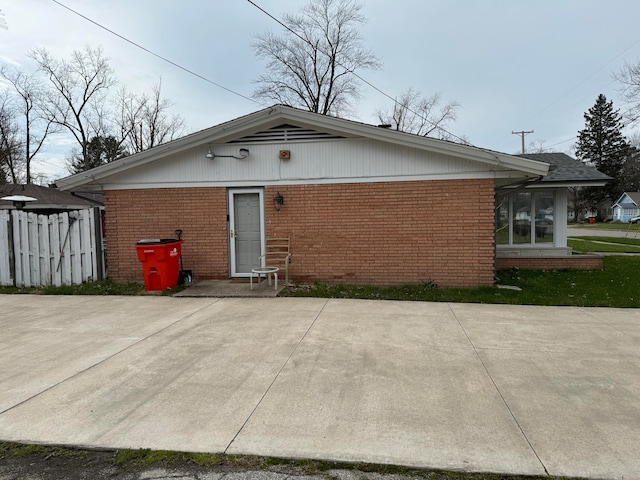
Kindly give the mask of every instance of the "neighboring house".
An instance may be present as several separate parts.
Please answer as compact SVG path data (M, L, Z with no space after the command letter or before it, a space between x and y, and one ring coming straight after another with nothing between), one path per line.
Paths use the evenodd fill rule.
M46 214L59 213L67 211L80 210L103 206L103 197L102 193L77 194L68 192L64 192L57 189L31 184L4 184L0 186L0 198L15 195L30 197L37 200L25 203L23 210L40 214ZM0 200L0 209L15 209L14 203L10 201Z
M640 215L640 192L624 192L621 196L612 206L613 221L628 222L630 218Z
M566 187L576 181L573 175L559 175L566 167L560 164L549 176L547 158L531 159L419 136L276 105L57 182L58 188L68 191L105 193L109 275L116 280L142 279L142 270L133 245L142 238L172 238L176 229L183 229L183 267L192 270L196 280L248 277L270 237L289 237L292 257L289 273L293 281L371 284L398 284L431 281L443 286L493 285L496 265L496 235L500 235L499 250L531 252L545 258L550 251L556 263L560 255L573 260L566 246ZM495 210L497 197L508 204ZM599 183L591 178L579 178L588 185ZM583 262L575 266L594 267ZM496 234L496 218L501 222Z

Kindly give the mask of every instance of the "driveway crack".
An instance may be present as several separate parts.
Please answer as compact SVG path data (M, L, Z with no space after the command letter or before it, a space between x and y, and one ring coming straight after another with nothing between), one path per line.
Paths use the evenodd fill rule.
M295 353L317 321L329 301L328 298L322 307L318 312L306 330L288 356L254 407L234 436L225 448L224 453L226 454L231 446L253 416L281 374L284 369L288 364Z
M502 401L533 453L544 470L545 474L550 475L542 460L535 449L504 396L478 352L478 348L475 346L454 310L449 303L450 311L458 323L472 348L475 354Z

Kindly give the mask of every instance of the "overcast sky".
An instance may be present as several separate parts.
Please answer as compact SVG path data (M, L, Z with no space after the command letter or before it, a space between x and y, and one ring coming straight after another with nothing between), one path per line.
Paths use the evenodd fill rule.
M393 97L411 86L427 95L440 91L444 98L460 102L459 119L448 130L459 136L466 136L474 145L514 154L520 150L520 138L511 131L534 130L525 143L540 142L554 150L570 152L578 130L584 127L583 113L593 105L598 94L603 93L624 112L612 74L628 62L640 62L640 1L632 0L362 0L363 12L369 21L361 30L366 44L384 61L381 71L361 72L366 80ZM190 132L203 129L264 108L241 96L250 97L254 87L252 83L264 67L255 57L251 45L255 35L268 30L279 32L280 26L246 0L63 0L59 2L128 39L242 96L236 95L165 62L85 20L52 0L0 0L0 7L9 29L0 29L0 61L30 69L33 63L25 55L30 49L45 46L54 56L65 57L86 45L102 46L118 77L130 90L141 93L162 78L163 94L174 102L172 111L185 117ZM67 175L61 137L55 139L33 167L54 179ZM390 100L366 85L354 120L377 124L376 110L390 107ZM295 0L253 0L278 19L285 12L294 12L306 2Z

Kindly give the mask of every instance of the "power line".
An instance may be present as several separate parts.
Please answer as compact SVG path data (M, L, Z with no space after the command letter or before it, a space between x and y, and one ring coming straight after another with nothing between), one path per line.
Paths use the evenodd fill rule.
M242 94L215 82L206 77L183 66L137 43L79 12L62 3L58 0L51 0L55 3L87 21L143 51L150 54L171 65L189 74L228 92L262 106L267 107L268 105ZM470 144L467 140L454 134L424 117L419 113L413 110L407 105L403 106L411 112L445 133L465 144ZM311 44L296 32L291 29L277 18L252 1L248 0L251 4L283 27L306 43ZM385 92L352 70L351 72L354 76L374 90L392 101L396 102L396 99ZM327 56L331 56L321 50L317 50ZM338 62L341 67L346 68L346 67Z
M592 78L598 73L640 42L640 38L631 44L605 64L598 68L584 79L568 90L538 112L527 119L521 124L526 124L556 104L572 92ZM506 138L505 134L499 141L494 143L494 145L499 144ZM570 107L559 113L565 113ZM615 82L609 82L606 86L610 85ZM547 122L544 122L539 125L543 125Z
M123 36L73 9L57 0L51 0L55 3L91 23L138 48L185 72L228 92L262 106L267 106L256 100L246 96L229 88L215 82L161 55L156 53L149 49Z
M549 148L565 143L570 141L575 140L576 137L574 136L572 137L567 139L560 142L554 143L556 144L549 145L548 149Z
M293 30L279 19L261 7L251 0L246 0L253 6L276 22L288 31L310 46L331 59L331 55L325 52L309 42L309 41ZM394 102L398 102L396 99L365 79L361 76L336 60L336 64L347 70L358 79L382 95ZM424 117L419 113L413 110L407 105L403 105L408 111L416 115L433 126L465 144L469 145L468 141L448 131L444 128L439 126L430 120Z

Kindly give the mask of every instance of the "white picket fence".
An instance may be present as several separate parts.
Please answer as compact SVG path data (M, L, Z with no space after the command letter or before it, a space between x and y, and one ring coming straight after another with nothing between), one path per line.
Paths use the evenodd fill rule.
M13 285L21 287L79 284L103 278L104 266L100 213L98 209L88 209L49 215L39 215L16 210L0 210L0 285Z

